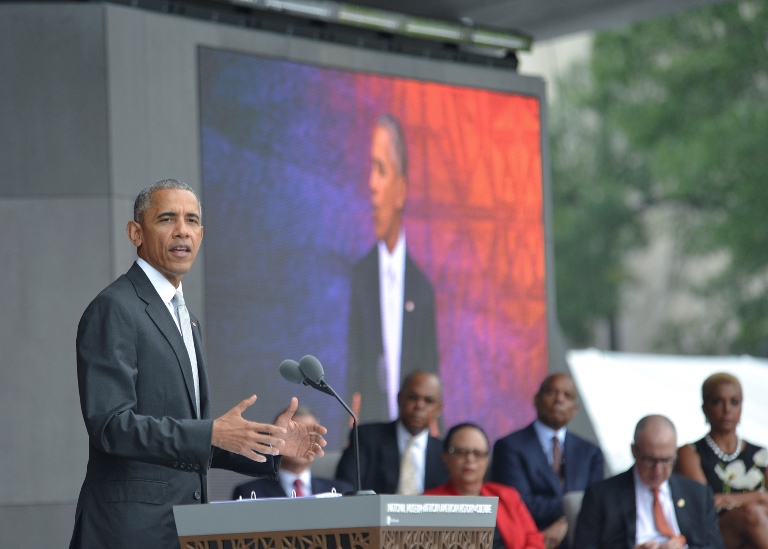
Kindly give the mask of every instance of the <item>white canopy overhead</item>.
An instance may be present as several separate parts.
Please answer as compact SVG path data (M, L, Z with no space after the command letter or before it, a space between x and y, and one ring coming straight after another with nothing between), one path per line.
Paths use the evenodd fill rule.
M672 420L677 428L679 445L700 439L709 431L701 409L701 385L705 378L715 372L727 372L739 378L743 387L744 399L739 435L759 446L768 446L768 360L748 356L734 357L708 357L637 354L589 350L569 351L567 358L581 397L582 405L591 421L610 470L613 475L629 468L633 462L630 449L635 423L647 414L664 414Z

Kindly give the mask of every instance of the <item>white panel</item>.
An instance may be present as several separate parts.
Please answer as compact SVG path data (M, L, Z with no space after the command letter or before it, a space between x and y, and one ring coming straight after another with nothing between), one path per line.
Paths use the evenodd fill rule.
M701 409L701 385L708 376L717 372L727 372L738 377L742 385L744 400L739 433L751 442L760 446L768 446L768 408L764 405L768 396L768 360L749 357L710 357L654 355L608 352L592 350L568 352L568 360L585 407L590 417L610 470L615 474L628 469L633 463L630 447L636 422L648 414L661 414L667 416L676 426L679 445L698 441L709 431Z

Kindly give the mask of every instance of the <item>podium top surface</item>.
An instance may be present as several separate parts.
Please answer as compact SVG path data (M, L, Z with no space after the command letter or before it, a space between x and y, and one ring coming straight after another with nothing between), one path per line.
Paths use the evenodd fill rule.
M269 532L336 528L409 527L445 527L484 528L495 526L498 497L369 495L363 496L279 498L230 501L205 504L174 506L174 513L178 535L182 537L234 533Z

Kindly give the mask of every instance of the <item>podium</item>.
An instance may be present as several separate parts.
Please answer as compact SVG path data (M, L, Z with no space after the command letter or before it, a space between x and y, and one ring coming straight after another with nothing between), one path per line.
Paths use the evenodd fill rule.
M182 549L405 549L491 549L498 505L497 497L364 495L360 496L257 499L194 505L175 506L173 510Z

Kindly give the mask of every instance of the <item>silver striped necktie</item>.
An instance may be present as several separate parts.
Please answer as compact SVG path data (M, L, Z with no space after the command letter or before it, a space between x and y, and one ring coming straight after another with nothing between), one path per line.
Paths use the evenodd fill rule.
M190 318L181 292L177 291L172 301L176 308L182 335L191 363L194 382L195 400L195 409L198 419L200 416L200 403L199 376L195 348L192 334Z

